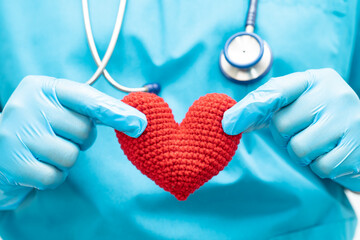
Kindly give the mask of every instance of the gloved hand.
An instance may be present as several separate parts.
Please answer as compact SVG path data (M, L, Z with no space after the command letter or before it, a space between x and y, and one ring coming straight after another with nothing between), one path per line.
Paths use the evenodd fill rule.
M91 146L96 137L96 130L94 122L102 123L123 132L132 137L137 137L146 129L147 121L144 114L120 101L102 93L87 85L70 81L38 76L31 76L25 78L13 93L4 108L0 118L0 209L15 209L32 189L51 189L60 185L66 178L68 171L75 162L80 150L84 150Z
M269 126L275 141L282 146L286 147L291 157L303 165L308 165L320 178L329 178L354 191L360 191L360 102L358 96L338 74L333 69L321 69L308 71L271 79L265 84L249 94L225 113L222 123L224 131L228 134L233 135L243 132Z

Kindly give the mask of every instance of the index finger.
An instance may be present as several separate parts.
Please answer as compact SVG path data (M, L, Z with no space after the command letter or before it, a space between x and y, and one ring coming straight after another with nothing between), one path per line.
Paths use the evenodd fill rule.
M231 108L227 110L224 114L222 122L224 132L230 135L236 135L242 132L257 129L268 125L273 113L293 102L305 92L309 85L309 80L311 77L310 72L299 72L276 78L272 78L268 82L251 92Z
M124 133L132 137L138 137L145 130L147 123L146 117L143 113L119 100L105 94L86 84L79 83L63 79L59 79L56 85L55 89L58 100L63 106L83 115L84 115Z

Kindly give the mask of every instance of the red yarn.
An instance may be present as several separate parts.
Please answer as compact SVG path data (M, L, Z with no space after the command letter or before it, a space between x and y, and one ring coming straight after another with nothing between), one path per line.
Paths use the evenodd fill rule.
M175 196L179 200L186 200L188 196L222 170L232 158L240 141L241 135L231 136L224 133L222 127L221 122L224 112L236 103L236 102L227 95L214 93L202 97L191 106L184 120L180 125L175 122L172 112L167 103L161 98L154 94L138 92L127 95L122 101L138 109L146 115L148 122L148 126L142 135L138 138L132 138L116 130L116 134L122 149L132 163L144 174L154 181L158 185Z

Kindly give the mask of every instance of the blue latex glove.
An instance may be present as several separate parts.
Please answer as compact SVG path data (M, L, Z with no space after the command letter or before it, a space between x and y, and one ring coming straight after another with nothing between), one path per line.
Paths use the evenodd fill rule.
M24 79L13 93L4 108L0 118L0 190L1 194L0 209L8 209L16 207L29 192L34 188L43 190L57 187L65 180L68 171L76 161L80 150L84 150L91 146L96 137L96 130L94 122L98 122L114 128L132 137L137 137L146 129L147 122L144 114L116 99L102 93L87 85L70 81L38 76L31 76Z
M269 125L272 135L277 143L287 148L289 155L302 165L310 165L311 169L321 178L329 178L354 191L360 191L360 135L360 102L358 97L348 84L333 69L321 69L292 74L282 77L272 79L248 95L225 113L222 123L224 131L228 134L233 135L264 127Z

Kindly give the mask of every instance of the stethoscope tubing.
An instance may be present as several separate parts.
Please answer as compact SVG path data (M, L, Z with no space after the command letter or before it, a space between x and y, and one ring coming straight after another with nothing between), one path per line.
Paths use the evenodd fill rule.
M105 54L102 60L100 59L92 32L90 18L89 13L88 0L82 0L82 4L84 21L87 39L91 52L93 58L98 67L96 71L93 75L87 82L87 84L91 85L103 74L105 78L112 86L121 91L129 93L132 92L138 92L140 91L145 92L149 91L147 87L133 88L126 87L121 85L113 79L106 69L105 69L112 55L116 45L121 28L124 16L126 5L126 0L121 0L119 6L116 20L112 35L108 46Z
M88 0L82 0L82 6L86 35L92 56L98 68L92 76L86 83L90 85L94 84L99 77L103 74L105 78L112 86L121 91L129 93L132 92L152 92L157 94L160 90L160 85L156 83L151 83L139 88L131 88L123 86L113 79L106 69L106 67L114 51L121 29L124 17L127 0L120 0L119 6L115 24L112 35L103 59L101 60L97 50L91 27L89 12ZM231 65L236 68L250 68L259 62L263 52L263 40L252 32L254 31L257 8L257 0L250 0L250 3L247 15L246 24L246 31L244 32L233 35L227 42L224 47L225 59ZM237 36L246 34L254 37L258 42L261 50L258 58L254 61L248 64L240 65L232 62L227 53L228 47L231 41ZM221 70L227 78L231 78L222 67ZM244 80L248 82L256 79ZM271 61L268 67L269 69L271 66ZM265 72L269 72L267 68Z

